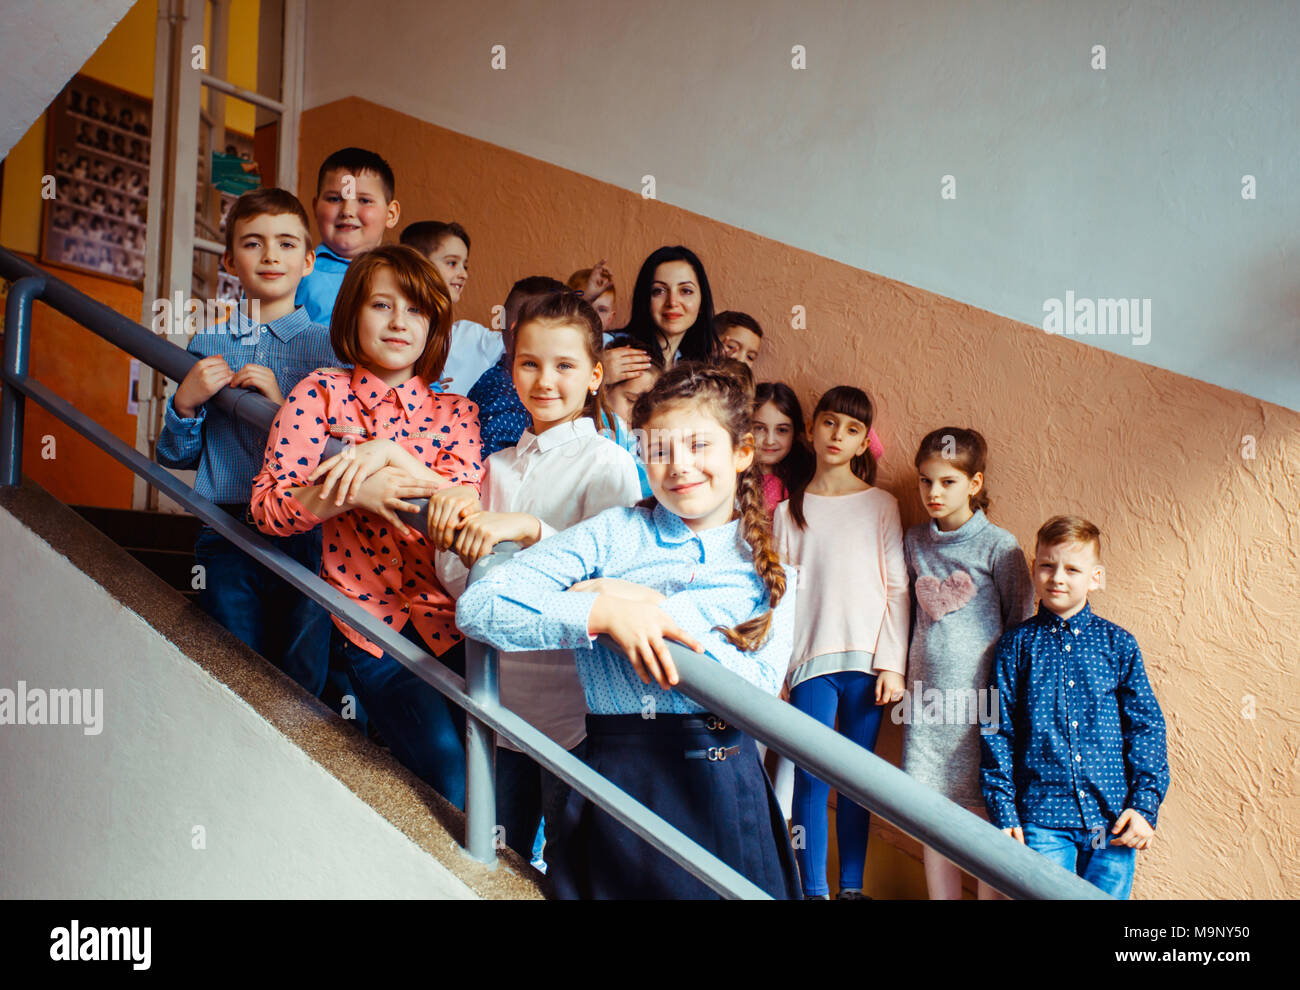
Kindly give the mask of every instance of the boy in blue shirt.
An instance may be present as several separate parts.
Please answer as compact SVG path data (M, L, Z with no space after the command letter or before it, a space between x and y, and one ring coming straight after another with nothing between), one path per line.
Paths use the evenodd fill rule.
M1005 633L997 644L993 675L1000 715L994 732L982 734L981 787L992 822L1008 834L1119 899L1127 899L1132 889L1137 850L1147 849L1154 835L1158 810L1170 783L1164 719L1144 670L1140 649L1131 633L1091 612L1086 595L1101 586L1100 533L1096 526L1080 517L1056 516L1040 527L1032 575L1040 604L1036 615Z
M311 202L322 241L315 255L315 263L297 287L295 302L305 307L312 322L329 326L335 300L349 264L357 256L382 244L385 231L396 226L400 216L400 205L395 199L395 179L391 168L381 156L365 149L349 147L330 154L319 168L317 193Z
M257 189L240 196L227 215L224 267L240 279L248 310L237 309L226 323L196 332L186 349L201 356L166 405L164 429L156 445L156 461L171 469L198 469L194 490L260 535L247 514L251 485L263 464L267 434L205 404L225 386L256 389L279 405L296 384L316 368L338 364L327 328L313 323L293 299L304 275L312 270L314 256L306 211L294 195L282 189ZM321 695L327 677L331 621L328 613L205 524L195 544L196 561L203 569L198 603L209 615L316 695ZM321 557L320 528L282 540L263 536L311 571L319 574Z

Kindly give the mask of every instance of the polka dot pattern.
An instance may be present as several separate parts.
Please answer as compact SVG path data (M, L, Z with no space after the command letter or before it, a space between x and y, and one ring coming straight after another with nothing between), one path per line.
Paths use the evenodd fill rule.
M773 615L770 637L758 650L746 653L733 648L714 626L733 627L767 608L767 591L754 569L751 550L740 538L737 521L696 534L678 517L659 506L655 508L612 508L544 540L487 573L460 597L457 615L463 631L502 650L573 649L590 712L597 714L692 713L704 710L682 694L642 683L626 659L594 642L586 632L595 594L565 590L588 577L618 578L653 588L667 597L660 607L703 646L708 656L774 696L779 691L793 648L796 572L787 567L787 591Z
M1029 823L1050 828L1109 829L1126 808L1134 808L1155 828L1158 809L1169 786L1165 722L1147 677L1137 641L1127 630L1095 615L1087 604L1078 614L1063 620L1041 605L1035 616L1004 634L998 642L992 684L998 690L999 731L982 737L981 787L992 819L1001 829Z
M499 361L482 374L467 395L478 408L484 459L502 449L515 446L531 422L529 414L516 393L508 365L508 355L502 355Z

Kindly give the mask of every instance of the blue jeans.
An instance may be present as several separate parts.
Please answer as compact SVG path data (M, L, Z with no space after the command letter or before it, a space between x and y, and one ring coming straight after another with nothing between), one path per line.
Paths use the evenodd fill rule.
M838 724L838 731L867 750L874 751L884 708L875 704L876 675L851 671L809 678L791 689L791 704L828 727ZM794 849L805 897L829 895L826 869L828 846L828 809L829 785L797 765L795 773L792 825L804 831L795 833ZM870 816L867 811L841 794L837 802L837 844L840 872L840 888L862 889L868 840Z
M204 585L197 598L201 608L247 645L265 657L312 694L319 697L325 685L329 664L331 617L324 608L260 564L206 524L202 527L194 549L196 563L203 567ZM271 543L315 574L319 574L322 559L320 528L283 538L266 537Z
M1111 844L1109 829L1099 833L1081 829L1051 828L1025 823L1023 829L1025 845L1118 899L1128 899L1133 885L1137 850L1131 847ZM1094 849L1094 841L1099 841L1100 845Z
M331 649L337 666L345 667L360 701L395 757L462 811L466 792L465 723L465 712L386 652L378 658L351 642L335 627L332 634ZM464 676L464 641L437 657L408 621L401 634L457 673Z

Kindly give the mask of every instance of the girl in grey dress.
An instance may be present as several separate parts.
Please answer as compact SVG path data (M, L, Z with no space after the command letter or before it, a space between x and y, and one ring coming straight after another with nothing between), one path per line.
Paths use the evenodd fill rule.
M908 661L909 679L899 713L893 717L904 724L903 769L914 778L986 818L979 782L980 730L997 718L998 704L989 689L993 653L1000 635L1033 615L1034 593L1026 559L1014 535L990 522L984 512L990 501L983 482L988 447L979 432L947 426L925 436L915 457L920 495L931 521L908 530L904 538L904 553L912 589L913 627ZM961 871L927 846L923 851L930 898L955 899L961 896ZM996 891L979 882L980 898L997 897Z

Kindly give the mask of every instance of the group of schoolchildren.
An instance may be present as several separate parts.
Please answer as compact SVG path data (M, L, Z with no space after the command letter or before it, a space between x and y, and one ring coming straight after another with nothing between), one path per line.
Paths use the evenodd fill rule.
M1169 780L1164 723L1133 635L1090 611L1087 594L1102 583L1100 531L1081 517L1057 515L1039 529L1031 567L1013 535L988 520L987 443L976 430L942 426L922 438L913 461L928 522L902 532L898 500L874 483L881 447L871 397L851 384L827 390L807 420L788 385L752 379L764 332L752 316L716 309L703 263L687 247L660 247L639 268L626 327L612 328L616 288L604 260L562 282L539 274L516 282L504 302L499 332L453 315L469 275L470 235L457 223L417 221L383 244L401 217L391 167L374 152L347 147L322 163L313 204L320 243L299 200L279 188L246 192L227 215L225 265L259 307L257 323L239 309L222 333L195 334L188 348L200 357L169 400L156 458L170 468L197 468L196 492L272 538L284 552L453 670L463 674L465 636L499 650L501 702L776 898L828 899L828 784L762 748L679 691L668 640L697 651L872 751L886 709L904 716L903 770L1116 897L1129 896L1137 851L1149 846ZM195 548L204 610L375 739L458 808L465 804L464 713L396 659L204 526ZM540 861L561 898L685 898L714 896L711 889L504 740L497 753L497 816L509 846ZM840 899L862 899L869 813L843 796L836 807ZM206 404L223 386L253 388L280 406L268 436ZM961 897L961 871L928 847L923 858L931 898ZM506 540L523 548L466 588L471 566ZM427 536L408 525L426 498ZM347 443L341 454L322 456L331 436Z

